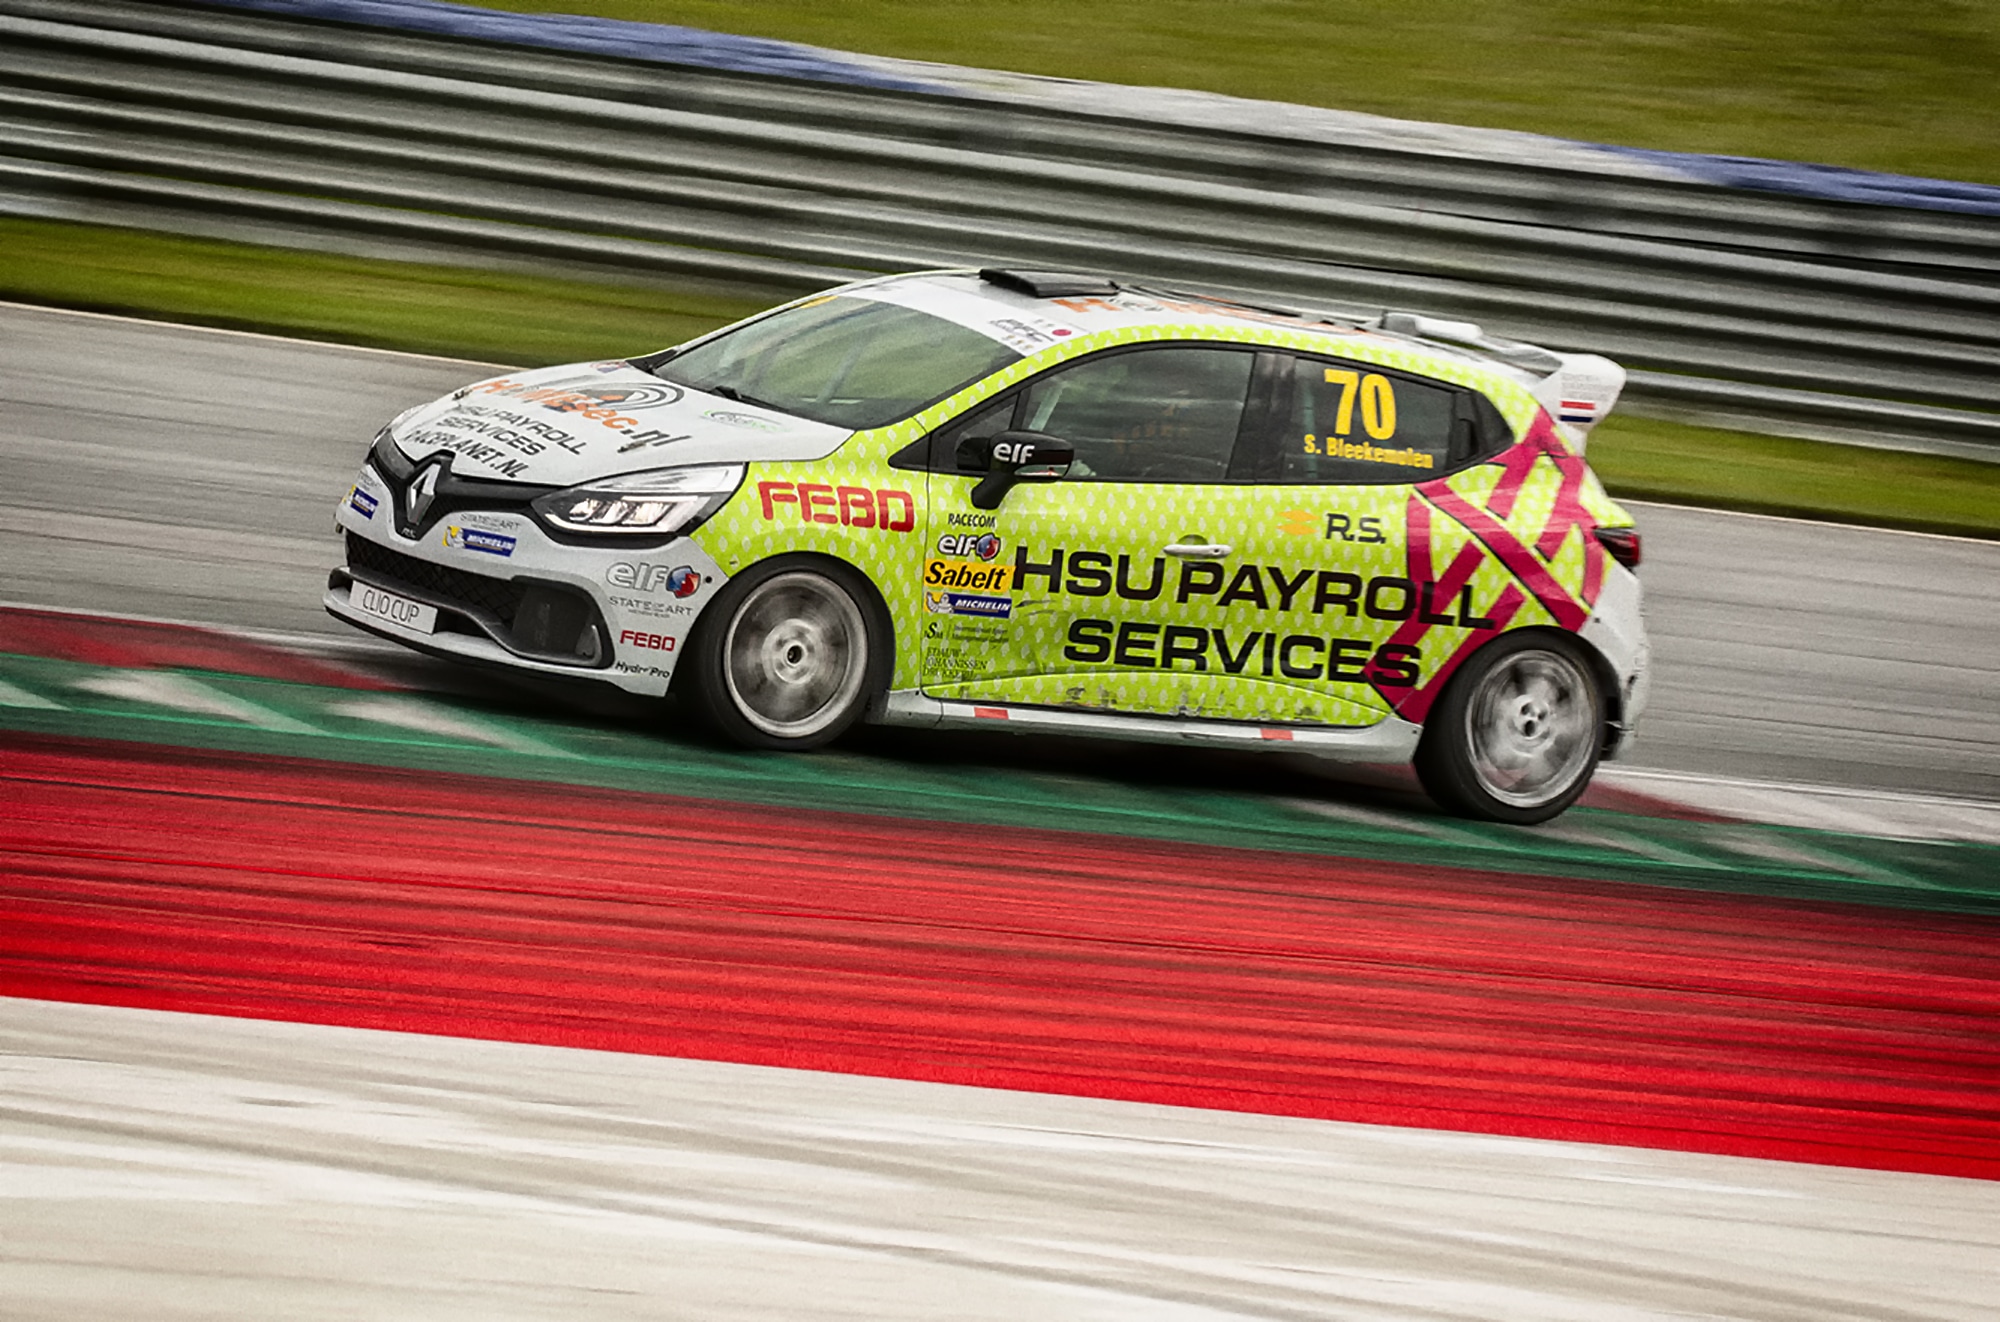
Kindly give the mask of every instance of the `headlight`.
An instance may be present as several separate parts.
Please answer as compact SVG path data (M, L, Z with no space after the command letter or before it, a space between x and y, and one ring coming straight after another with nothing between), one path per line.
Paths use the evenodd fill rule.
M408 478L415 470L415 464L404 455L394 440L393 423L378 433L370 449L368 461L384 477L399 482Z
M743 465L714 466L653 470L607 478L543 495L531 502L536 515L553 527L572 533L666 537L692 529L722 506L741 484L745 470Z

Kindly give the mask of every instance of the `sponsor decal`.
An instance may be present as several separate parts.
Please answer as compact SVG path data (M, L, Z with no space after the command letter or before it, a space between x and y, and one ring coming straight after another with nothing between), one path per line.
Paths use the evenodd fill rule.
M587 378L546 382L535 385L504 378L472 387L473 392L519 399L561 412L574 412L600 421L611 413L633 411L673 404L683 398L684 392L676 386L656 381L632 384L593 383Z
M619 672L630 674L638 674L670 679L673 671L658 666L650 665L642 665L621 661L615 663L613 669Z
M615 562L605 569L605 581L611 586L649 593L666 592L676 598L685 598L694 594L704 582L701 574L688 565L672 566L634 562Z
M1290 536L1306 536L1315 531L1319 522L1317 516L1311 511L1295 509L1282 511L1278 517L1278 529L1282 534Z
M1004 345L1024 355L1031 354L1050 345L1058 343L1076 334L1075 329L1046 318L1026 313L1008 317L995 319L988 323L989 332Z
M1010 464L1024 467L1031 464L1037 451L1036 443L1023 441L1011 442L1000 441L994 444L991 449L992 462L997 465Z
M1339 512L1330 512L1325 515L1323 538L1327 540L1338 539L1349 543L1379 545L1387 543L1380 516L1367 515L1355 517Z
M932 559L925 563L923 581L927 589L947 588L983 592L1007 592L1010 588L1015 566L1003 564L981 564L969 561Z
M607 600L623 614L662 618L682 618L695 615L697 607L675 601L661 601L648 598L627 596L613 593L607 595Z
M622 454L656 446L663 446L693 439L690 434L674 434L652 428L646 432L635 435L633 439L618 447L618 453Z
M482 511L465 511L456 516L459 524L468 527L475 527L498 531L512 531L521 527L523 521L517 517Z
M800 523L838 524L844 526L907 533L915 528L915 504L908 491L815 483L794 483L786 481L761 481L757 485L764 520L784 519L778 510L789 507Z
M1284 634L1255 630L1233 635L1226 629L1083 618L1070 622L1064 650L1066 660L1083 664L1108 664L1124 669L1188 670L1297 680L1369 683L1378 687L1407 688L1418 684L1422 660L1421 650L1415 646L1299 633Z
M1011 636L1010 625L1003 619L982 618L976 617L953 617L948 622L947 635L956 640L989 644L1007 642Z
M1001 542L997 535L989 534L943 534L938 540L936 545L939 555L966 558L976 558L981 561L991 561L997 557L1001 548Z
M1226 303L1192 299L1142 296L1125 291L1108 297L1092 296L1062 297L1049 300L1058 306L1077 314L1130 312L1153 313L1174 311L1203 316L1213 316L1268 324L1298 326L1304 319L1299 316Z
M1428 453L1409 448L1399 450L1376 446L1370 442L1357 442L1333 436L1322 439L1308 433L1304 441L1304 453L1330 457L1429 469L1434 467L1434 457Z
M946 591L925 591L926 610L932 614L973 616L988 619L1006 619L1011 617L1012 599L1004 596L994 596Z
M365 519L371 519L379 503L377 498L364 491L358 485L351 488L348 499L348 505Z
M1246 564L1231 569L1216 561L1182 561L1171 572L1164 558L1154 558L1149 565L1135 566L1130 556L1091 551L1050 550L1047 560L1036 561L1026 547L1017 548L1013 569L1016 590L1025 590L1038 578L1049 594L1151 601L1169 592L1175 604L1285 611L1337 612L1345 616L1480 629L1498 629L1498 621L1478 615L1473 608L1471 585L1462 578L1454 591L1435 581L1393 576L1367 577L1339 570Z
M946 514L947 523L949 527L991 530L997 527L997 515L988 513L974 513L953 511Z
M646 632L630 629L620 630L618 641L620 645L650 650L671 651L675 650L676 640L672 636Z
M516 538L498 533L455 525L447 525L443 535L443 545L449 548L473 551L503 557L511 557L516 545Z
M946 647L929 649L925 654L924 665L925 671L944 676L970 677L985 673L991 668L992 660L990 656L981 652Z
M925 622L924 636L932 641L950 638L957 641L987 644L1006 642L1010 637L1010 625L1005 618L962 617L942 614Z
M614 384L594 382L588 378L533 385L506 378L465 388L454 399L480 395L531 404L578 419L596 422L629 439L622 451L689 438L648 427L629 414L674 403L684 396L678 388L664 383ZM528 466L518 456L533 457L551 445L575 453L584 453L584 442L567 430L529 415L486 404L461 403L458 408L422 431L400 439L411 447L448 448L515 478L525 475Z
M412 448L448 449L518 476L527 468L514 456L534 457L553 447L575 454L584 453L584 444L563 428L509 410L478 404L462 404L458 409L435 420L430 426L401 437L403 443Z
M702 417L727 425L766 432L775 432L783 429L780 424L770 419L744 413L726 410L711 410L703 413Z

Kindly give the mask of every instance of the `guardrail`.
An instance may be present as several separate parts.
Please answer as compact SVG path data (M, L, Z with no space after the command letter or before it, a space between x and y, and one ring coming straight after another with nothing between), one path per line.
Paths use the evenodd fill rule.
M83 11L55 0L0 0L0 207L132 225L469 262L560 264L799 291L868 274L933 265L1013 264L1080 268L1334 311L1410 308L1481 321L1502 335L1609 354L1635 369L1627 406L1777 431L2000 457L2000 219L1819 201L1623 175L1133 121L967 97L756 76L138 0L100 0Z

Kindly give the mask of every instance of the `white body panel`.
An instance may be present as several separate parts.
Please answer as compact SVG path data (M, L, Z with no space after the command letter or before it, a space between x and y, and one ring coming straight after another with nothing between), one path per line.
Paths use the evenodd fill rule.
M1617 740L1606 748L1606 757L1615 757L1628 747L1638 720L1644 711L1650 687L1650 647L1644 631L1641 585L1635 573L1615 564L1609 569L1592 614L1578 634L1604 656L1618 680L1622 704Z

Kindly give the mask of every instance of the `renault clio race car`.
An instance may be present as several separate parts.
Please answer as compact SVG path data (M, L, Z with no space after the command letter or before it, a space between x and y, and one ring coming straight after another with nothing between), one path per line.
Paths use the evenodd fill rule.
M1616 363L1488 338L1474 325L1395 313L1364 320L1290 313L1075 274L968 269L848 284L648 357L503 374L402 414L380 432L336 514L347 552L323 599L336 618L430 653L545 675L594 678L641 696L676 690L717 733L754 748L812 748L864 719L1280 749L1368 763L1410 762L1440 805L1474 817L1528 824L1559 814L1629 737L1647 690L1636 530L1583 462L1584 435L1613 406L1625 376Z

